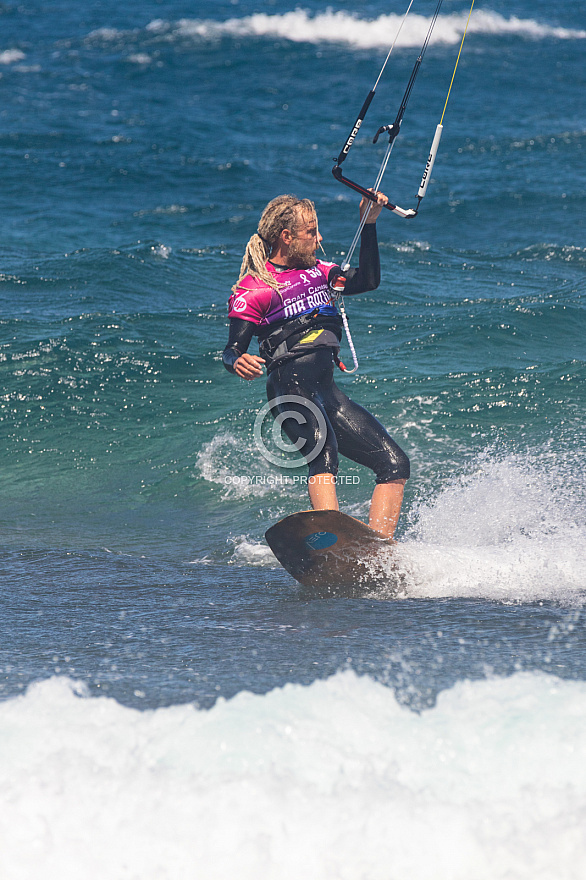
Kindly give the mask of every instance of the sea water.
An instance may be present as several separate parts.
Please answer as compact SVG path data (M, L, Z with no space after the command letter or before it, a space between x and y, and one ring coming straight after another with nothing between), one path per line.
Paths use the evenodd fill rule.
M336 379L345 392L375 413L412 459L395 562L401 575L398 599L387 581L363 599L307 601L262 538L269 524L308 505L302 469L272 465L259 454L252 427L265 400L264 381L246 383L227 374L219 359L227 337L226 300L265 202L283 191L315 199L328 260L342 261L357 227L357 198L329 172L376 77L407 5L376 0L364 4L147 0L140 5L30 0L0 5L0 142L2 153L0 298L0 526L0 878L7 878L353 878L465 880L582 878L586 869L584 724L586 712L585 207L584 157L586 17L581 3L476 3L444 121L444 133L428 192L415 221L384 214L378 222L383 281L377 291L346 301L361 369ZM450 80L469 7L457 0L444 3L382 186L394 202L412 208ZM371 143L378 126L393 122L435 4L413 6L344 170L350 177L371 186L386 145ZM343 511L366 519L373 478L367 470L342 459L339 497Z

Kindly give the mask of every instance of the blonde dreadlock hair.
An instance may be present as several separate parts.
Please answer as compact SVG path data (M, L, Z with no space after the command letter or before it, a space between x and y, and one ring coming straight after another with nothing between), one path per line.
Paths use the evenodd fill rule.
M270 201L264 210L259 222L257 231L250 239L246 247L240 270L238 281L232 289L235 294L240 285L241 280L247 275L251 275L264 282L279 293L281 286L275 276L266 269L266 263L283 230L288 229L295 232L304 213L309 213L316 219L316 211L314 203L308 199L300 199L293 195L281 195Z

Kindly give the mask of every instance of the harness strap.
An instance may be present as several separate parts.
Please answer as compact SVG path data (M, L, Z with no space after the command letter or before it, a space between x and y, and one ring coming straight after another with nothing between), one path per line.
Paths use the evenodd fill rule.
M333 331L341 340L342 332L342 318L338 315L326 316L318 314L320 310L316 309L311 313L287 320L285 324L269 332L263 338L259 336L259 349L261 357L268 361L267 366L267 373L273 370L282 360L288 356L292 348L314 327Z

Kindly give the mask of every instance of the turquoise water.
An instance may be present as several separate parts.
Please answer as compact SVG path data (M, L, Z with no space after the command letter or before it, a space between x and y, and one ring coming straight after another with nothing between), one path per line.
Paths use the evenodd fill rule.
M405 591L396 602L385 588L363 600L306 602L263 542L269 524L308 505L303 487L274 481L289 472L263 462L254 444L253 423L265 399L263 381L245 383L227 374L219 359L227 337L226 303L244 248L268 199L288 191L315 199L328 260L342 260L356 229L357 198L333 179L330 168L389 48L404 8L376 0L362 5L223 2L70 3L1 5L0 110L2 257L0 272L1 591L0 726L8 746L1 776L26 817L43 815L46 825L14 830L7 800L1 810L13 877L34 876L51 855L51 877L74 876L79 862L71 839L83 840L95 856L84 876L107 876L184 877L205 855L208 877L293 875L387 877L387 828L395 808L408 818L395 846L395 877L573 877L585 854L577 830L585 806L568 748L580 749L580 734L569 721L584 712L586 557L585 381L586 203L583 147L586 20L581 3L495 3L475 9L444 123L444 133L429 192L415 221L385 215L378 222L383 278L379 290L347 302L361 370L338 384L380 418L412 460L399 536ZM468 9L453 1L442 10L385 177L384 189L398 204L411 207L444 102ZM393 120L427 26L428 8L414 6L346 166L347 173L370 186L385 148L370 142L377 127ZM409 738L428 756L434 752L419 727L426 721L453 744L448 770L422 758L421 776L399 787L406 764L384 765L378 789L365 780L382 753ZM330 824L324 838L335 851L336 826L356 845L370 835L369 861L317 857L296 793L309 793ZM92 789L105 816L116 800L105 779L125 761L126 817L146 816L124 840L77 803ZM479 710L487 712L486 768L519 786L493 802L489 781L475 775L465 749L483 733L472 719ZM369 472L343 461L342 510L366 518L372 482ZM251 757L236 733L245 718L273 732L253 747L275 769L262 782L242 770ZM315 771L315 741L336 741L343 754L356 755L356 783L342 784L344 760ZM456 794L426 861L405 846L435 825L449 790ZM178 818L171 829L162 813L183 809L200 820L196 845ZM441 847L457 826L467 842L458 868ZM523 748L525 724L541 729L516 776L514 755ZM355 719L369 719L372 752L356 747ZM522 828L526 780L531 780L539 807ZM292 831L268 830L268 850L256 833L269 814ZM375 811L368 829L351 821L363 799ZM227 744L229 761L214 737L189 726L190 712ZM500 726L510 732L510 768L501 763ZM189 761L200 748L209 751L210 775ZM297 733L298 758L284 759L289 727ZM540 851L540 822L550 809L547 853ZM34 780L46 774L48 796L40 808ZM101 865L97 840L112 833L110 854ZM59 754L61 717L75 730ZM238 788L244 786L257 807L248 815ZM545 754L555 755L551 779L541 772ZM221 823L223 845L213 849L214 820ZM144 722L169 734L136 733ZM118 744L106 740L110 723L120 731ZM424 820L415 790L432 810ZM339 802L325 794L341 785Z

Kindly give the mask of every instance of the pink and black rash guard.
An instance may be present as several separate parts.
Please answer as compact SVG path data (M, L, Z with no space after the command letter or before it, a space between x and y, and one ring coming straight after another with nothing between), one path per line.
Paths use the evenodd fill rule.
M296 358L312 349L323 347L338 349L341 337L341 321L329 285L329 275L338 268L337 264L317 260L314 267L307 269L280 267L267 262L266 267L279 283L278 291L256 277L248 275L241 279L236 290L229 299L230 337L223 354L224 365L231 373L236 359L247 350L253 335L257 335L261 341L261 354L267 362L267 372L275 366L263 342L279 329L295 321L296 326L303 315L308 319L307 329L292 336L286 346L286 355L279 357L279 362ZM362 235L358 269L350 269L343 273L346 277L344 295L351 295L375 289L380 281L380 266L375 225L365 225Z
M259 326L280 323L290 318L309 313L317 309L321 314L336 315L338 310L332 304L332 295L328 283L328 274L335 264L318 261L314 267L307 269L286 269L279 271L268 261L267 268L279 283L279 293L259 279L249 275L242 279L236 291L229 299L229 317L250 321Z

